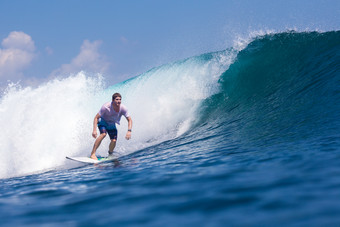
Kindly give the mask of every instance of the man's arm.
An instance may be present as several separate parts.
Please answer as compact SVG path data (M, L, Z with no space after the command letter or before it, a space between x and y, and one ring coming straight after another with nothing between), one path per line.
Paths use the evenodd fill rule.
M128 130L125 138L128 140L131 138L132 122L132 121L131 117L128 117L126 118L128 122Z
M99 113L98 112L94 119L93 126L93 130L92 135L95 139L97 136L97 129L96 131L98 120L100 117Z

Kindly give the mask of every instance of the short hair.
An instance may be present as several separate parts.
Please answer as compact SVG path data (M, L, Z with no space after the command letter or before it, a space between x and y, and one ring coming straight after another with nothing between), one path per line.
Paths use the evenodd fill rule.
M114 93L112 96L112 100L114 100L118 97L122 98L121 94L117 93Z

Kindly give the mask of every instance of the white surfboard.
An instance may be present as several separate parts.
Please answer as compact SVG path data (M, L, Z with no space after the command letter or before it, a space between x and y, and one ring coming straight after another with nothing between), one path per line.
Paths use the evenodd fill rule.
M116 159L118 158L110 157L98 157L98 160L95 160L88 157L70 157L66 156L66 158L71 160L79 162L92 164L106 162L112 161Z

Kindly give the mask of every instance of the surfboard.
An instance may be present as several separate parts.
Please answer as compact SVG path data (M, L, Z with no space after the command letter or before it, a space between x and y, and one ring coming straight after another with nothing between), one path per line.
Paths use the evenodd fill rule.
M116 159L118 158L110 157L98 157L98 160L95 160L88 157L70 157L66 156L66 158L74 161L85 163L93 164L107 162L112 161Z

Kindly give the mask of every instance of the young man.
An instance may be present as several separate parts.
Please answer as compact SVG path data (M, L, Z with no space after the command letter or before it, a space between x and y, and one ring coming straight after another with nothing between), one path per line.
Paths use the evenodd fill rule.
M117 133L116 124L120 124L120 120L122 115L124 115L128 122L128 130L125 138L128 140L131 138L132 120L128 113L127 108L121 104L121 95L118 93L114 93L112 97L112 102L105 103L97 114L94 119L93 126L93 130L92 137L96 138L91 155L91 158L96 160L98 159L95 154L97 149L108 133L111 140L109 147L109 155L111 155L116 145L117 137ZM98 126L100 133L99 137L97 139L97 132L96 127Z

